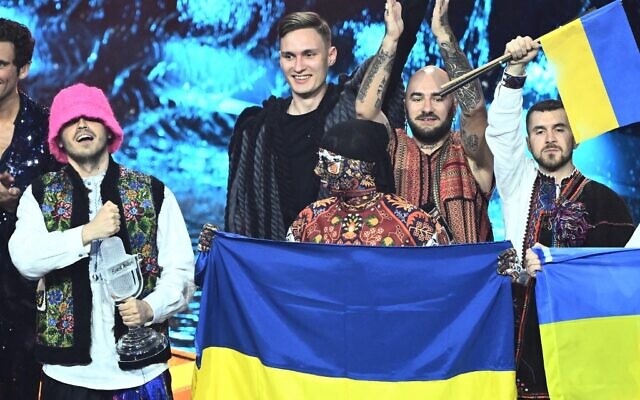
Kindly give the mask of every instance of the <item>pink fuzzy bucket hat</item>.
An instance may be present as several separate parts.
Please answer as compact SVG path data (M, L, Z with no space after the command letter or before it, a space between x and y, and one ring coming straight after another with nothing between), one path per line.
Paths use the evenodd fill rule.
M64 152L58 145L57 139L64 125L73 120L81 117L85 117L102 121L106 127L110 129L113 135L112 141L108 148L109 153L113 153L118 150L122 143L123 139L123 131L115 117L107 98L101 89L83 84L75 84L60 91L54 98L51 107L49 121L48 143L51 154L61 163L68 163L67 155Z

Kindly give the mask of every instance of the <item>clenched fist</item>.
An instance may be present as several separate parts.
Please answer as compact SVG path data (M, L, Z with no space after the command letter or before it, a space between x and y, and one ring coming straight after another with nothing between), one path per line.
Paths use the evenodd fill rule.
M83 245L89 244L92 240L102 239L110 237L119 231L120 227L120 215L118 207L110 201L107 201L100 209L93 220L92 220L83 227L82 232Z
M16 209L21 193L20 189L15 187L11 187L11 186L15 180L13 176L7 172L0 173L0 208L13 213Z

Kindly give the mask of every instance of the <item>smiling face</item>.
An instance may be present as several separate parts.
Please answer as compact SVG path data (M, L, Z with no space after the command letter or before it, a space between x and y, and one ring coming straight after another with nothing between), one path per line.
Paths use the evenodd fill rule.
M546 111L536 111L531 113L528 118L528 124L527 128L528 134L527 141L531 154L538 163L542 172L550 174L557 173L560 175L567 175L573 171L572 154L575 147L575 143L565 110L562 108L556 110Z
M326 81L329 66L335 62L337 52L335 47L327 45L319 33L314 28L305 28L289 32L280 39L280 67L291 89L293 96L304 99L322 97L326 90Z
M18 81L27 76L30 64L25 64L22 68L18 69L14 63L15 59L15 51L13 43L5 41L0 41L0 103L5 101L12 96L17 96L18 94L17 89Z
M450 132L456 105L451 94L443 97L437 94L440 90L443 84L450 81L446 72L436 67L428 66L416 72L411 78L407 88L405 100L408 122L415 138L425 144L434 144L440 141Z
M111 135L109 131L101 121L81 117L71 121L64 125L59 136L59 143L68 156L70 163L83 164L87 163L94 164L108 159L108 147Z

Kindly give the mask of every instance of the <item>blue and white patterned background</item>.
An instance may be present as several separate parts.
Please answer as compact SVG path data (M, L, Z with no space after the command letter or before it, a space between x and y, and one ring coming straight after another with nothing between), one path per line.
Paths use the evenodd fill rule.
M313 10L324 16L332 27L339 60L331 72L333 80L340 73L345 73L376 51L384 31L382 20L383 0L180 0L174 1L128 0L54 0L14 1L0 0L0 16L17 20L29 26L36 36L36 51L30 77L21 86L32 96L47 106L58 90L78 81L102 87L110 98L125 132L124 146L115 158L123 164L153 174L168 184L176 194L194 240L200 226L206 221L222 224L228 171L226 148L236 116L247 106L259 103L271 95L287 95L287 86L278 66L275 24L280 17L292 11ZM502 54L506 42L517 34L536 37L577 17L591 7L599 7L609 1L571 0L451 0L450 21L473 65L480 65ZM640 142L636 125L583 143L575 154L576 164L587 175L612 187L626 199L636 221L640 220L639 165L635 150ZM542 54L529 68L525 100L526 106L541 99L557 96L554 76ZM405 70L405 77L424 64L441 64L429 27L430 15L423 24L416 45ZM177 346L191 347L198 306L195 300L190 312L178 316L171 338ZM481 79L487 99L491 100L500 71L493 71ZM492 201L491 215L496 237L501 239L503 230L498 204ZM429 0L429 14L434 1Z

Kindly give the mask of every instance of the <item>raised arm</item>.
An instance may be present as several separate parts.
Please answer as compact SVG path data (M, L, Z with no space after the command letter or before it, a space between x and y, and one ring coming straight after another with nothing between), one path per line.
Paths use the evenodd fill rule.
M476 178L484 190L491 187L493 163L493 158L484 138L484 133L487 126L487 113L485 101L479 79L475 79L453 92L461 110L461 125L463 144ZM461 48L449 24L448 13L449 0L435 0L431 26L432 31L439 45L439 49L444 62L446 70L450 78L454 79L471 70L471 65Z
M381 46L368 67L360 87L356 101L356 114L358 118L371 120L385 124L390 131L391 128L387 119L381 110L386 91L391 75L399 39L402 33L404 27L402 17L402 8L399 2L392 0L387 0L385 6L384 21L385 19L385 34Z

